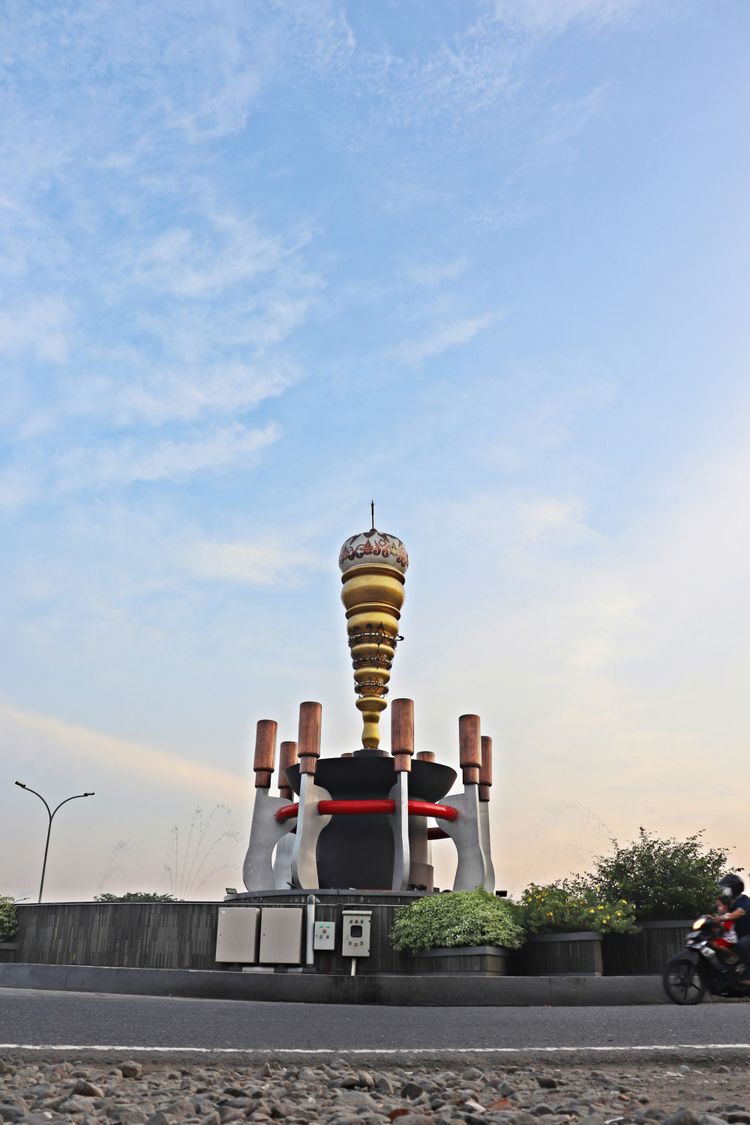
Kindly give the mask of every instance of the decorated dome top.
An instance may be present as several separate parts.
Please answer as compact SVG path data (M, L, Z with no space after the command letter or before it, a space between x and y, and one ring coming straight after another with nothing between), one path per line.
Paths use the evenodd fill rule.
M342 546L339 558L339 565L343 574L358 566L380 564L390 566L404 573L408 567L408 556L403 542L394 535L377 530L373 527L369 530L354 535L348 538Z

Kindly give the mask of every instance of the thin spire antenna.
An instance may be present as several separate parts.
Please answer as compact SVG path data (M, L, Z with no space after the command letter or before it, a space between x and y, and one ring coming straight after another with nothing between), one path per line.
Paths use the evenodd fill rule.
M372 529L375 529L375 517L374 513L375 511L375 503L373 499L371 502L371 525Z

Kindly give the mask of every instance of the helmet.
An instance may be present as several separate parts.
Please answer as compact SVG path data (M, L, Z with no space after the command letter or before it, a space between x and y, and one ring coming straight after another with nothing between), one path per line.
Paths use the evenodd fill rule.
M730 902L744 891L744 882L737 875L729 874L720 879L718 883L718 889L719 897L724 901Z

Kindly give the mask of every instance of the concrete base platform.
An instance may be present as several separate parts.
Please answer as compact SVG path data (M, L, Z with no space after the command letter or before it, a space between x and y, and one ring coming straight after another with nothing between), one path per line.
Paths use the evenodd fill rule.
M659 976L598 977L588 976L520 977L465 974L348 976L293 972L241 972L170 969L152 969L12 963L0 965L0 988L12 988L235 1000L416 1006L572 1006L653 1004L666 1002Z

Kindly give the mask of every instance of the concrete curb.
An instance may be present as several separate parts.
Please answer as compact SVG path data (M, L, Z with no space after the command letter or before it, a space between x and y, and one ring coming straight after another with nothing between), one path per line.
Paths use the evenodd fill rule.
M354 976L295 973L245 973L224 971L106 967L9 963L0 965L0 988L10 988L273 1002L401 1005L406 1006L575 1006L665 1004L660 976L605 977L583 976L534 977L513 977L446 974Z

